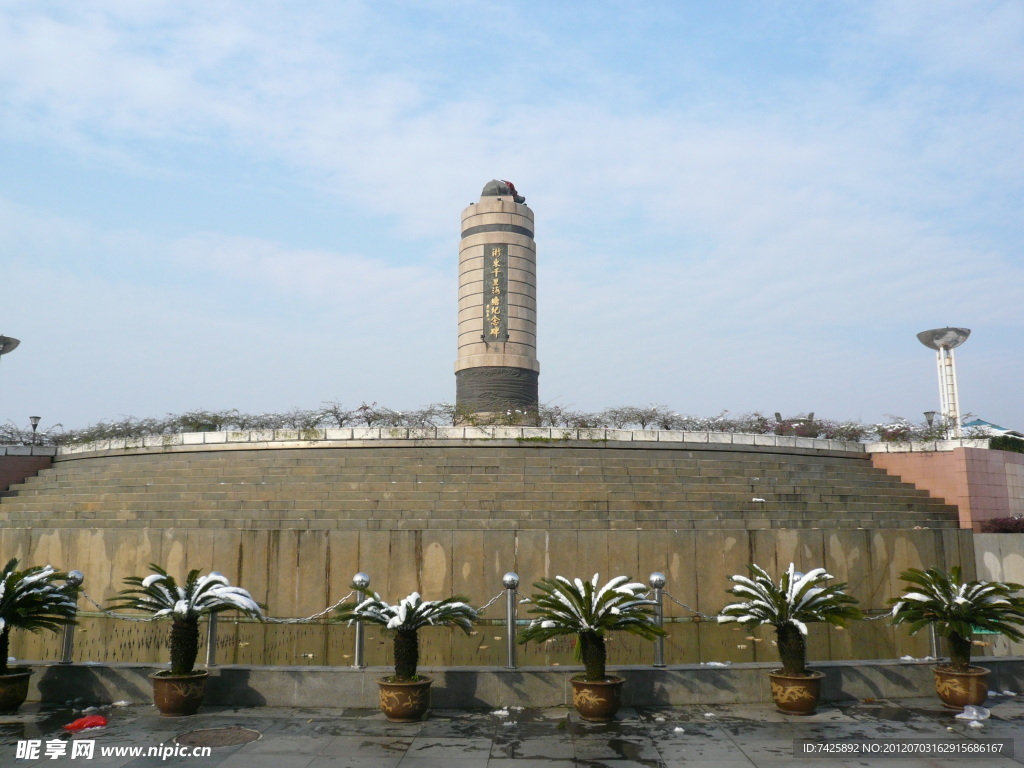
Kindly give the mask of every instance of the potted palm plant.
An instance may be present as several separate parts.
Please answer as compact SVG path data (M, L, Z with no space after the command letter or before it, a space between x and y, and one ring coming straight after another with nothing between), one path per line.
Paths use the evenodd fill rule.
M77 587L68 581L68 575L49 566L37 566L17 571L18 559L11 559L0 572L0 714L13 714L27 698L31 670L8 667L10 631L15 628L36 632L45 631L56 631L62 626L74 620L77 600Z
M582 661L586 671L569 679L573 688L573 703L583 720L608 721L613 719L621 703L622 677L607 674L605 637L608 632L621 631L637 635L649 640L664 634L664 630L655 623L653 608L657 603L647 597L647 589L643 584L631 582L628 576L618 576L599 588L599 575L595 574L590 582L558 576L540 580L533 585L539 592L527 600L533 607L528 611L536 616L519 635L519 642L544 641L558 636L574 635L578 638L575 648L576 658Z
M1024 636L1018 627L1024 624L1024 598L1015 594L1024 588L1021 584L980 581L962 582L960 567L954 567L948 572L933 567L926 570L908 569L899 577L909 583L900 597L892 601L892 624L908 624L912 635L926 625L932 625L940 636L946 638L950 662L934 666L935 690L946 708L962 710L965 705L982 705L987 697L987 679L990 669L971 665L972 633L978 630L987 630L1000 633L1014 640L1023 640Z
M832 577L822 568L816 568L805 574L798 572L792 562L777 584L764 569L754 564L748 566L752 576L735 575L729 578L735 585L728 592L742 599L725 606L717 617L719 623L736 622L748 628L769 625L775 628L782 669L769 672L772 696L777 708L785 714L813 715L820 697L820 682L824 674L806 669L806 636L808 623L821 622L844 627L847 620L861 618L861 612L855 606L857 600L844 592L846 583L825 585Z
M132 576L124 579L129 588L120 591L111 606L113 610L124 609L150 612L155 619L171 617L170 644L171 668L150 675L153 686L155 704L163 716L181 716L195 714L202 702L209 672L205 670L195 671L194 667L198 653L199 617L230 610L263 620L262 609L245 589L230 585L226 577L216 571L203 576L198 569L190 570L182 586L160 566L151 563L152 574L145 577Z
M371 593L367 587L353 585L353 589L362 596L362 600L347 602L337 607L335 621L359 621L383 627L393 637L394 675L379 679L380 706L389 722L413 722L422 719L429 706L429 689L433 678L418 674L419 648L418 630L428 626L456 626L468 634L477 618L477 611L466 603L466 597L455 596L438 601L423 601L419 593L414 592L394 605L384 602L377 593Z

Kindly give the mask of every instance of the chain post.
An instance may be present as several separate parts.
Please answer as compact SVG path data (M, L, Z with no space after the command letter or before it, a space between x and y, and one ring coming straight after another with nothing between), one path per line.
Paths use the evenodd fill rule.
M654 599L657 604L655 607L655 622L659 628L664 628L664 610L663 589L666 583L666 578L662 572L652 572L649 578L649 582L654 591ZM664 636L658 636L654 642L655 655L653 667L661 668L666 666L664 660L664 651L665 645Z
M218 617L216 612L212 612L208 614L209 620L207 631L206 663L207 668L216 666Z
M355 642L353 668L360 669L365 668L364 641L364 626L362 621L357 619L355 622ZM370 582L370 578L366 573L360 572L353 577L353 586L359 589L365 589L369 587Z
M517 588L520 581L518 575L513 572L508 572L503 577L503 584L506 590L506 617L507 669L517 669L517 647L516 643L517 621Z
M70 621L64 625L63 630L61 664L68 664L72 663L74 640L75 623L73 623L77 614L77 598L76 601L76 607ZM68 573L68 577L66 583L77 590L84 581L84 575L81 571L73 570Z

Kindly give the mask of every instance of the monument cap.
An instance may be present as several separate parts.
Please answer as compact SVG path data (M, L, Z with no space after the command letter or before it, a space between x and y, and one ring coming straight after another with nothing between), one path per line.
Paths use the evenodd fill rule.
M480 197L511 197L515 203L525 204L525 198L517 192L515 186L512 182L505 180L492 179L484 187Z

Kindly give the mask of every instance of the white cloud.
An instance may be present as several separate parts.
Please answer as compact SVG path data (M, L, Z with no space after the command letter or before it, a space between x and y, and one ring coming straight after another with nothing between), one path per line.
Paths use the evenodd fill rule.
M454 328L454 311L445 300L442 278L423 269L393 267L366 259L336 253L292 251L276 243L207 235L165 245L131 233L97 233L80 223L54 220L0 204L0 222L21 221L21 230L6 229L0 244L7 286L18 287L5 302L6 333L24 340L14 359L5 362L5 403L10 411L27 408L58 414L74 410L91 420L123 414L146 415L197 407L237 407L256 411L313 405L332 398L407 400L405 382L427 370L437 385L419 390L439 401L447 392L455 350L443 342ZM52 249L72 248L98 238L105 258L128 265L142 252L156 267L156 279L144 279L82 259L75 270L52 262Z

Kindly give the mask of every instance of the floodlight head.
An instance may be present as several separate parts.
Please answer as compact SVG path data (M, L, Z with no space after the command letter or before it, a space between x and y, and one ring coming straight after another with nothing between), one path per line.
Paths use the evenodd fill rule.
M12 351L20 344L20 340L10 337L0 335L0 355L6 354Z
M967 339L971 332L969 329L948 327L946 328L934 329L918 333L917 337L922 344L936 351L943 349L950 350L959 346Z

